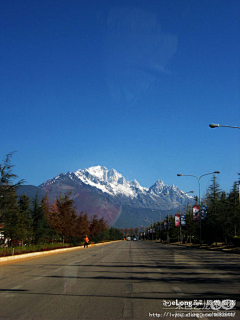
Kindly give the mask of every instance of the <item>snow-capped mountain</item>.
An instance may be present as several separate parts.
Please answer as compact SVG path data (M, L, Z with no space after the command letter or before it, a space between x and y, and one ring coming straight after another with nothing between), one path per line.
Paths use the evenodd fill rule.
M126 197L131 198L137 197L138 193L143 193L147 191L147 189L140 186L140 185L136 180L132 181L128 181L119 173L114 169L109 170L105 167L99 166L94 166L96 167L91 167L87 169L81 170L80 169L73 173L78 177L79 181L80 180L84 183L90 185L99 189L103 192L113 196L121 195Z
M193 204L193 198L183 192L177 187L173 185L169 186L164 184L163 180L158 180L155 184L148 188L143 187L135 180L131 181L127 181L122 174L113 169L109 170L105 167L101 166L95 166L82 170L80 169L74 172L61 173L56 177L45 182L38 187L32 186L22 186L18 191L18 195L23 195L24 193L31 198L35 198L36 194L41 198L47 193L50 205L62 194L70 192L75 204L76 213L86 212L90 216L97 214L99 218L103 217L108 224L119 228L143 226L145 221L159 221L160 211L162 220L168 214L174 214L179 208L179 204L184 205Z
M66 174L62 174L46 182L39 187L43 188L47 188L55 184L64 179L69 178L76 184L87 187L90 187L106 196L110 197L119 205L127 205L132 207L145 208L155 208L157 202L159 205L177 207L179 203L184 204L192 200L192 197L183 193L180 189L173 185L169 186L165 185L162 180L158 180L154 185L149 188L142 187L136 180L131 181L127 181L122 174L118 173L115 169L108 170L105 166L95 166L82 170L80 169L75 172L69 172Z

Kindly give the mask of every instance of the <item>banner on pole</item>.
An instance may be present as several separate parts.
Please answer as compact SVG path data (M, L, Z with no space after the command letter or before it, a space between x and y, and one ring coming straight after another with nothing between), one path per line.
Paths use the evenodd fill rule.
M203 205L201 207L201 220L205 220L208 212L208 207Z
M168 230L170 230L172 226L172 221L169 221L168 226Z
M181 215L177 214L175 216L175 226L178 227L180 226L180 216Z
M186 224L186 215L185 214L181 214L181 226L185 226Z
M164 230L167 230L168 229L168 225L167 221L164 221Z
M200 221L200 218L199 205L194 205L193 208L193 220L194 222L199 221Z

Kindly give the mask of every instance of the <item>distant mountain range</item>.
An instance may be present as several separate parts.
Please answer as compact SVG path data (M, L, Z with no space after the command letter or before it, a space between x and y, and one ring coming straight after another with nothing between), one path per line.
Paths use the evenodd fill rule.
M40 199L47 193L51 204L61 194L71 191L71 197L75 202L76 210L78 213L83 212L87 212L89 216L97 214L99 218L104 217L108 224L120 228L139 227L145 225L149 225L150 222L160 220L160 209L162 213L162 220L167 214L170 208L170 213L174 213L179 208L179 204L184 205L193 203L193 198L182 191L174 185L168 186L161 180L156 181L154 185L149 188L142 187L136 180L128 181L119 173L114 169L109 170L105 167L101 166L96 166L82 170L80 169L75 172L62 173L54 178L46 181L38 187L29 185L23 186L18 190L18 195L25 194L31 198L35 197L37 192Z

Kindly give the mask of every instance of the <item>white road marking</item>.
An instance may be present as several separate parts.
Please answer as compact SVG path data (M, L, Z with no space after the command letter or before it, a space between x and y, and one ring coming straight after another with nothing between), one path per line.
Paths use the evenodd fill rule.
M173 287L171 288L175 291L174 292L180 295L185 295L179 287Z

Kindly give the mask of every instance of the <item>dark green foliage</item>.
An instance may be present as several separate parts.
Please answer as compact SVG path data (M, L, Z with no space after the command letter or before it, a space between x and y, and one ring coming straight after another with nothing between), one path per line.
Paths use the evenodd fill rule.
M17 177L17 175L13 173L12 172L12 168L14 167L11 163L11 158L14 152L7 154L4 160L3 164L0 164L0 175L1 173L0 180L0 196L4 198L7 195L13 192L16 192L17 188L18 188L23 184L24 180L21 180L14 184L13 182Z
M87 214L82 213L77 217L76 226L76 232L77 238L82 239L87 235L89 235L90 232L89 227L89 222Z
M62 238L64 244L65 238L75 237L76 225L77 218L75 210L73 206L74 206L74 201L70 198L70 194L65 194L64 196L60 196L60 197L56 202L56 207L57 209L55 218L53 226L56 231L60 234Z
M13 245L13 240L17 239L18 233L18 223L17 225L18 219L18 215L17 198L14 192L9 193L7 196L7 202L5 197L5 203L1 211L5 238L8 239L8 245Z
M219 239L222 227L222 218L220 214L221 206L221 192L220 187L216 180L217 179L215 175L214 175L212 180L212 184L209 186L206 198L207 203L208 207L208 214L206 219L206 223L203 224L204 229L205 229L208 242L210 243L219 241L221 239Z
M33 236L33 240L35 244L43 243L48 241L48 239L52 239L53 231L49 224L45 215L44 214L43 207L39 204L38 199L38 194L36 194L34 201L33 199L32 208L32 224Z
M4 235L8 240L8 244L12 245L14 241L19 235L21 226L19 224L21 221L21 214L17 205L17 200L16 191L19 186L23 183L23 179L14 184L13 182L18 176L12 172L13 165L11 163L11 158L14 152L7 154L4 160L3 164L0 164L0 221L4 227Z
M32 224L32 216L30 208L30 200L26 195L19 197L18 202L17 218L16 223L17 226L16 231L16 236L15 234L16 239L21 241L21 245L25 244L25 243L31 239L33 235Z
M119 230L119 229L111 227L109 230L109 240L119 240L123 239L123 235L122 231Z
M91 218L90 223L89 229L90 231L90 235L91 241L98 242L102 241L107 238L108 238L107 226L106 223L103 218L99 219L98 219L96 214Z

